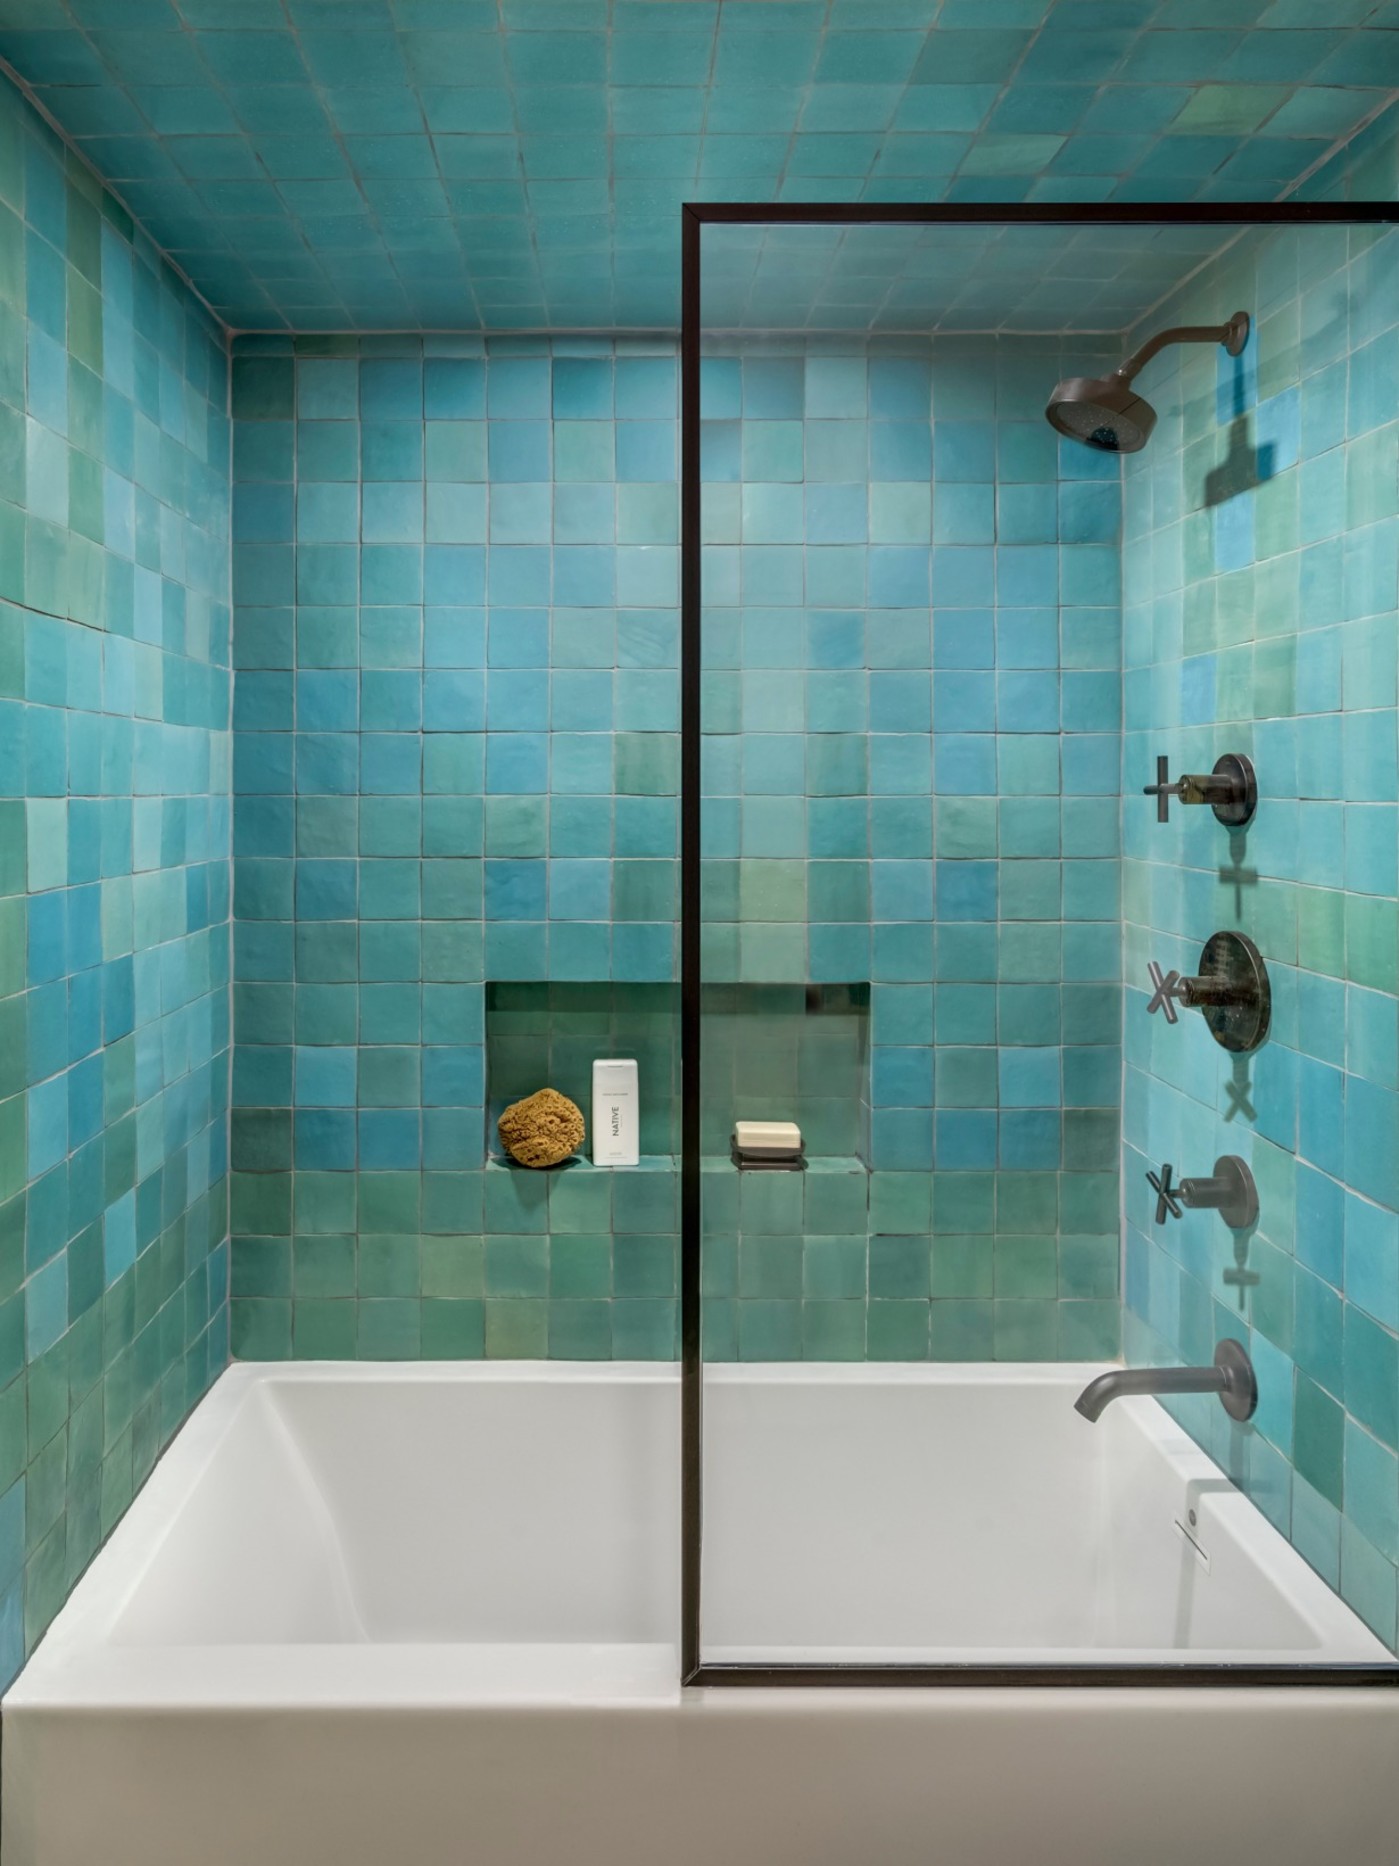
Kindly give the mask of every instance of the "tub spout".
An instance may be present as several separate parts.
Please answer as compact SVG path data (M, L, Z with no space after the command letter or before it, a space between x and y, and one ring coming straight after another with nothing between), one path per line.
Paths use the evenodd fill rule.
M1241 1422L1251 1417L1257 1405L1257 1383L1249 1356L1240 1342L1228 1337L1217 1343L1211 1367L1113 1369L1093 1379L1075 1401L1075 1409L1091 1422L1096 1422L1109 1403L1123 1396L1217 1392L1229 1416Z

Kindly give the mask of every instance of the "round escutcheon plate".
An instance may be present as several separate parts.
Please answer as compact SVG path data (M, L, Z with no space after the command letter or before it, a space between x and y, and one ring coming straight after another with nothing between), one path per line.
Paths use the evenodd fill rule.
M1236 1340L1226 1337L1217 1344L1214 1355L1214 1365L1222 1369L1226 1376L1226 1383L1220 1394L1221 1401L1229 1416L1239 1422L1247 1421L1256 1410L1258 1397L1257 1381L1251 1361L1244 1347Z
M1199 969L1200 977L1226 981L1233 1000L1227 1004L1202 1004L1201 1011L1215 1041L1232 1053L1254 1052L1267 1038L1271 1019L1271 990L1266 965L1256 945L1245 935L1230 930L1213 934L1202 951Z
M1229 801L1212 805L1213 812L1220 824L1233 828L1241 828L1250 822L1257 810L1258 792L1255 770L1250 759L1246 755L1226 753L1218 759L1213 768L1213 775L1228 778L1235 787L1235 797Z

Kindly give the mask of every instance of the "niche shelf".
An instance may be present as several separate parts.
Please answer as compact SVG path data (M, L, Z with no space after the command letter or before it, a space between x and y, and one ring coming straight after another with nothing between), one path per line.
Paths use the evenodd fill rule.
M737 1119L792 1119L802 1127L809 1171L866 1171L870 1117L869 984L858 982L816 984L716 983L703 988L702 1147L705 1171L736 1171L728 1157L732 1127ZM592 1062L604 1056L636 1057L640 1087L642 1163L638 1169L595 1169L585 1157L549 1171L677 1171L680 1151L680 998L677 984L614 981L488 981L485 990L486 1104L482 1155L494 1170L525 1172L502 1156L495 1123L506 1106L546 1085L558 1089L590 1114Z
M505 1106L548 1085L572 1099L590 1117L592 1063L600 1057L623 1056L637 1059L640 1090L640 1149L643 1158L671 1164L679 1151L680 1061L679 986L666 983L542 981L534 982L487 982L485 995L486 1119L484 1146L487 1159L507 1170L521 1170L502 1157L496 1123Z
M870 1120L869 984L854 982L804 985L728 983L706 987L702 995L703 1057L701 1140L703 1155L727 1158L735 1119L791 1119L802 1129L809 1168L818 1160L867 1160Z
M549 1178L578 1172L590 1176L600 1174L635 1173L662 1174L679 1172L681 1163L679 1155L642 1155L635 1167L598 1167L584 1154L577 1155L553 1168L528 1168L495 1151L486 1160L486 1171L490 1174L510 1174ZM869 1170L865 1161L857 1156L808 1156L804 1169L807 1174L827 1175L866 1174ZM703 1173L736 1174L739 1170L728 1153L702 1155L701 1167Z

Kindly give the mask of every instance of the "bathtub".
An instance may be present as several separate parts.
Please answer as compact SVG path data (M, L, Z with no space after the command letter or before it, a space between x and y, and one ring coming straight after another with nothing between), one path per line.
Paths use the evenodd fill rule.
M2 1712L4 1866L690 1866L1020 1866L1176 1866L1202 1851L1274 1866L1389 1859L1399 1822L1399 1693L1377 1686L1214 1688L1184 1684L948 1687L680 1689L677 1660L678 1382L673 1368L531 1364L234 1366L193 1415L7 1695ZM1097 1367L857 1367L711 1369L706 1381L705 1659L1130 1664L1277 1662L1365 1666L1388 1660L1379 1644L1152 1400L1121 1401L1091 1427L1070 1402Z

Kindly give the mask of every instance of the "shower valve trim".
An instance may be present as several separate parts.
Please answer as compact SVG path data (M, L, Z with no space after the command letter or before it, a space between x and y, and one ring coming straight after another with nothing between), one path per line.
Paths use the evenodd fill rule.
M1169 822L1170 799L1174 798L1186 805L1208 804L1219 822L1227 827L1240 828L1250 822L1256 811L1258 799L1257 780L1251 760L1243 754L1226 753L1217 760L1209 774L1183 774L1173 782L1169 777L1169 757L1159 755L1156 761L1157 779L1155 784L1143 786L1143 795L1156 797L1158 823Z
M1159 1172L1148 1170L1144 1176L1155 1195L1155 1223L1162 1226L1170 1218L1180 1219L1186 1209L1212 1209L1218 1211L1225 1224L1232 1229L1248 1229L1256 1222L1259 1208L1257 1186L1247 1162L1237 1155L1223 1155L1216 1159L1212 1175L1173 1179L1173 1164L1164 1163Z
M1152 991L1147 1006L1148 1016L1160 1011L1168 1025L1179 1022L1177 1007L1200 1010L1215 1041L1233 1053L1247 1053L1259 1047L1269 1032L1271 1013L1271 988L1266 965L1257 946L1245 934L1222 930L1211 936L1202 950L1197 975L1184 975L1174 969L1166 971L1153 959L1147 965Z

